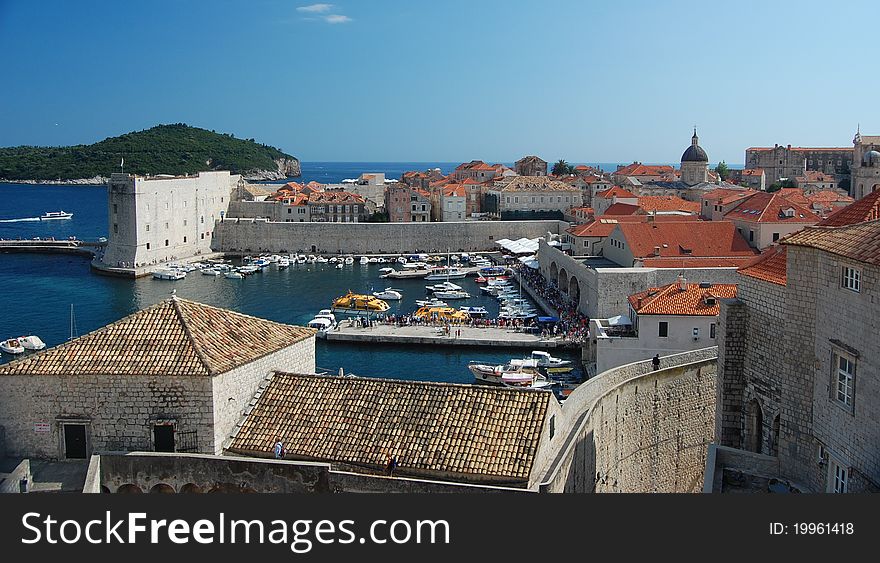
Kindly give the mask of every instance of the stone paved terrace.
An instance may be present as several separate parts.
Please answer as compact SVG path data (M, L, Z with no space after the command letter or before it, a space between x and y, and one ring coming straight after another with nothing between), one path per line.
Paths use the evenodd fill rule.
M420 344L462 346L489 346L520 347L534 349L547 349L567 347L576 348L577 344L557 337L542 338L537 334L518 332L511 328L454 326L450 328L451 333L448 337L439 326L408 326L400 327L392 325L377 324L370 328L363 328L359 326L349 326L343 321L338 329L324 336L329 341L366 342L404 344ZM454 336L456 329L461 331L461 337Z

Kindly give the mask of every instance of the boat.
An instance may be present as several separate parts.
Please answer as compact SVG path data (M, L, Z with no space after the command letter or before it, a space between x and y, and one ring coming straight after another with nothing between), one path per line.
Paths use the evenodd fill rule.
M74 213L70 213L62 211L55 212L47 212L38 218L41 220L52 220L71 219Z
M362 256L359 261L360 264L363 265L369 264L370 260L368 257L364 256Z
M383 257L378 257L376 261L378 262L376 263L385 263L388 261Z
M379 261L380 260L376 257L370 257L368 260L369 263L378 263Z
M539 367L552 368L558 368L569 365L573 362L565 360L551 356L548 352L540 350L531 351L531 359L536 360Z
M433 292L440 291L444 291L463 290L462 286L460 286L451 282L441 282L440 284L436 284L428 286L426 286L426 290Z
M506 272L506 268L502 266L488 266L480 268L479 273L484 276L498 276L502 275Z
M323 256L321 256L316 258L316 262L319 263L328 263L329 261L329 259Z
M256 266L245 266L238 268L237 272L246 275L250 275L259 272L260 268Z
M567 367L552 367L546 368L546 371L551 374L558 374L569 373L574 370L575 367L569 366Z
M344 264L348 265L352 265L354 262L354 258L351 256L349 256L344 259Z
M25 348L17 338L12 338L4 341L0 342L0 349L5 352L12 354L20 354L24 352Z
M239 271L228 271L223 274L225 278L230 279L242 279L244 278L244 274Z
M509 387L532 389L546 389L556 384L556 382L550 380L546 377L538 373L519 372L517 373L506 373L501 375L501 382L504 386Z
M289 267L290 263L289 259L285 258L281 259L277 262L278 269L285 269Z
M434 296L441 299L467 299L471 297L469 293L465 291L459 290L442 290L440 291L434 291Z
M350 291L346 295L336 298L332 303L331 312L340 312L360 314L361 313L384 313L390 309L389 303L371 295L355 294Z
M395 272L394 268L388 267L384 267L379 269L379 271L381 275L386 275Z
M427 270L429 267L427 263L423 262L417 262L408 262L403 265L404 270Z
M485 307L479 306L469 306L465 307L461 307L458 309L466 313L471 317L484 318L489 314Z
M315 318L326 318L330 320L335 324L337 322L334 313L329 309L321 309L318 314L315 315Z
M221 275L222 272L214 268L205 268L201 270L201 274L204 275L208 275L217 276Z
M393 270L387 274L383 274L379 277L385 278L400 279L423 279L426 274L426 270L420 269L405 269L405 265L403 270Z
M337 262L337 263L335 267L337 269L343 269L344 265L343 262Z
M447 303L437 298L433 298L428 300L416 300L415 303L421 307L426 307L424 306L433 307L448 307Z
M400 290L395 289L391 288L387 288L382 291L372 292L372 296L373 295L378 298L388 300L401 300L403 296Z
M315 317L307 323L307 327L314 329L318 332L319 335L323 335L335 328L335 324L326 318L319 318Z
M503 379L504 375L519 374L538 374L537 363L532 360L511 360L507 363L502 365L496 365L486 364L474 361L470 362L468 367L477 381L494 384L503 384Z
M469 320L469 316L463 312L450 307L424 306L418 309L413 315L417 318L432 321L457 321L461 322Z
M466 277L467 272L454 266L450 267L440 266L431 269L425 279L429 281L439 280L460 279Z
M486 283L488 282L488 279L481 276L478 276L474 281L479 284Z
M45 349L46 345L38 336L32 335L27 336L23 336L18 338L19 343L27 350L40 350Z
M338 261L337 257L334 256L328 259L330 263L334 263L338 262Z
M401 264L405 264L407 261L407 259L403 256L401 256L397 258L396 261Z
M163 269L158 269L153 272L152 276L154 279L167 280L179 280L185 278L187 274L183 271L177 269L171 268L161 268Z

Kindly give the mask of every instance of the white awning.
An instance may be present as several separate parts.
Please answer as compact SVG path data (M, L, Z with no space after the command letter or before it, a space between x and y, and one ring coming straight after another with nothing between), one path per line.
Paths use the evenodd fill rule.
M628 317L623 315L619 315L607 319L608 326L630 326L633 324Z

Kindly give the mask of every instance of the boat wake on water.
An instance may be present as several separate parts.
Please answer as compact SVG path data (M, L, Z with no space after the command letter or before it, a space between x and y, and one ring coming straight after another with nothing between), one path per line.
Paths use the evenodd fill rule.
M25 222L34 222L41 221L41 217L32 217L30 218L7 219L0 219L0 223L4 223Z

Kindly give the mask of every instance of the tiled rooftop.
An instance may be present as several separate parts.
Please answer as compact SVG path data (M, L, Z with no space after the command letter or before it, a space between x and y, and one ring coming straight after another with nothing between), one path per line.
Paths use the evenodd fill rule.
M698 316L717 316L720 311L718 299L723 298L734 298L737 294L737 286L733 284L713 284L709 287L703 287L698 283L685 283L686 290L681 289L680 284L676 282L659 288L652 288L629 296L628 300L632 308L640 315L675 315Z
M724 218L728 220L738 220L757 223L795 223L812 224L819 220L812 211L804 206L792 201L779 192L773 193L760 192L746 199L727 213ZM784 210L793 209L793 217L786 216Z
M630 250L635 258L749 258L757 254L748 244L741 234L737 232L733 223L726 221L656 222L650 223L621 223L618 227L626 241ZM659 256L654 252L659 249Z
M235 453L270 457L275 440L281 436L290 458L364 465L375 469L384 466L389 455L396 457L399 471L451 473L525 482L530 476L552 393L487 386L389 380L366 378L276 373L258 399L228 449Z
M677 196L640 196L638 199L638 204L641 209L649 213L653 211L681 211L693 213L700 213L700 206L699 202L693 202L685 200Z
M787 276L786 247L781 245L774 245L764 250L761 255L750 262L738 270L740 274L779 285L786 285Z
M563 182L547 176L514 176L495 181L495 189L502 192L513 191L555 191L580 192L577 188L569 185Z
M616 175L631 176L661 176L667 174L674 173L674 169L672 166L664 165L646 165L639 163L635 163L621 167L612 173Z
M695 215L655 215L653 218L648 215L638 214L640 215L628 215L608 216L604 215L596 217L591 221L568 229L568 233L578 237L606 237L610 235L618 223L627 222L639 222L646 223L651 220L664 222L698 221L699 217Z
M875 190L857 201L833 213L819 223L819 226L827 226L832 227L848 225L866 221L871 221L880 219L880 190Z
M596 198L611 199L615 197L620 198L636 198L637 196L631 192L619 186L614 186L607 190L596 192Z
M95 375L212 376L225 372L315 335L312 329L278 323L178 298L170 298L97 330L60 345L0 366L0 375Z
M880 219L856 224L838 227L830 227L820 226L808 227L781 240L781 244L816 248L822 250L857 261L880 266Z

